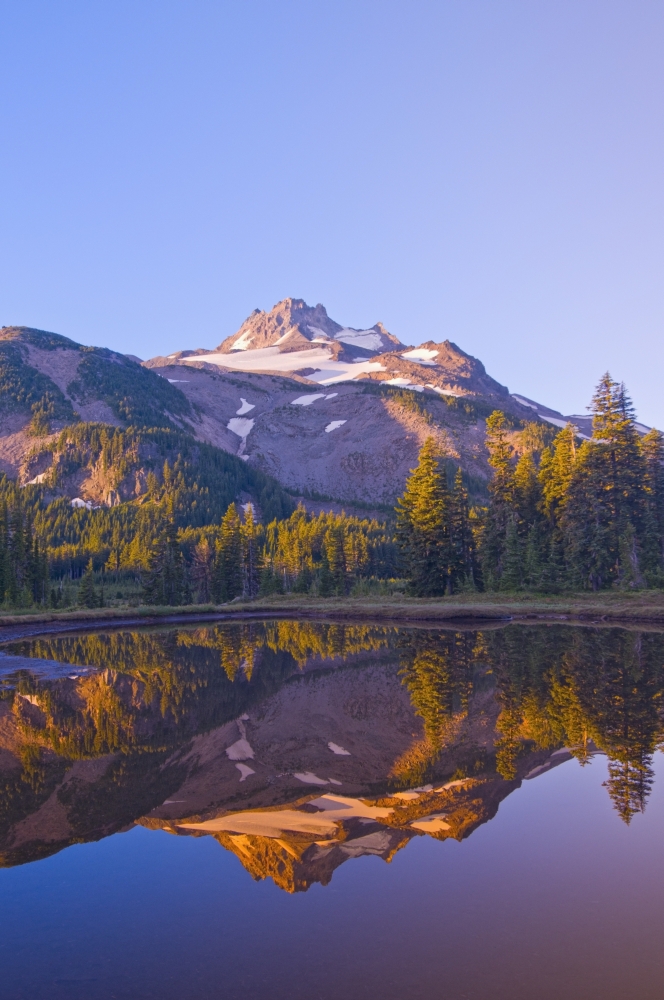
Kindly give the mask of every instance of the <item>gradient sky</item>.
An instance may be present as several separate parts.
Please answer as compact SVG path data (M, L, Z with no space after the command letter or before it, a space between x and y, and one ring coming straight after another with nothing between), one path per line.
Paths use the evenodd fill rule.
M664 258L664 3L645 0L320 0L115 0L106 3L0 0L0 324L25 324L144 357L219 343L252 311L289 296L324 303L334 320L361 328L380 320L406 343L449 338L484 362L490 374L511 388L567 413L584 411L597 379L606 369L629 386L641 420L663 427Z

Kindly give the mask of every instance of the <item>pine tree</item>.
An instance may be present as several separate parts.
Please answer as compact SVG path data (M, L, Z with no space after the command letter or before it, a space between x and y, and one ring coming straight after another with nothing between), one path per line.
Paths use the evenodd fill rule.
M548 556L549 538L548 524L543 512L543 500L542 489L537 469L530 453L522 455L515 468L513 487L515 519L514 523L518 540L518 550L520 586L540 588Z
M196 545L193 553L191 575L194 586L197 602L205 604L211 600L212 571L213 570L214 554L212 547L207 537L203 537Z
M505 567L508 528L514 519L514 474L511 461L512 449L508 439L509 430L505 414L500 411L494 411L486 420L486 446L489 454L488 462L495 472L489 486L490 502L485 521L482 543L482 565L484 580L489 589L498 589Z
M241 528L243 561L243 595L252 599L257 596L259 589L259 555L258 548L259 532L254 517L253 505L248 503L245 510L245 518Z
M615 583L623 586L639 585L643 578L640 566L640 552L645 526L645 462L634 424L634 411L624 386L614 382L608 373L601 379L593 399L593 438L579 450L570 482L561 521L565 537L566 559L571 571L571 583L596 590Z
M5 600L5 596L9 581L9 557L8 548L9 528L7 504L6 500L3 496L0 500L0 605Z
M348 577L346 564L343 527L339 524L334 524L327 531L324 538L324 552L332 583L332 591L337 595L345 595L347 591Z
M451 496L449 520L450 567L449 590L455 592L464 585L470 589L477 589L477 570L475 558L475 545L470 523L468 495L463 483L461 468L458 467Z
M403 496L399 498L396 510L397 517L396 538L410 592L416 596L434 596L443 595L448 587L450 558L449 531L448 521L450 509L450 499L445 476L439 470L434 439L428 437L419 454L418 465L408 478Z
M318 591L320 597L331 597L335 592L335 584L333 576L331 572L326 549L323 552L320 573Z
M184 594L184 562L177 535L177 529L171 506L164 526L158 536L152 551L147 579L143 589L143 599L149 604L168 606L177 606L182 603Z
M569 422L557 435L551 447L544 450L540 461L539 476L543 497L543 510L553 523L557 523L559 513L564 505L571 482L576 456L576 439L574 426Z
M231 503L222 519L220 533L217 546L212 586L212 598L217 603L223 603L243 594L243 568L241 522L235 503Z
M97 592L94 583L92 558L90 558L78 589L77 602L81 607L90 608L95 608L99 606L99 602Z
M653 429L641 439L641 445L645 468L644 485L645 503L644 526L642 545L644 569L649 586L664 586L664 436L659 430Z

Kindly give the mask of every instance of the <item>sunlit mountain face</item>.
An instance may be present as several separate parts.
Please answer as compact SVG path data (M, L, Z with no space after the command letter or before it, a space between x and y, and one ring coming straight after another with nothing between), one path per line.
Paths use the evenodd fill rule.
M73 843L99 839L134 824L183 836L212 837L235 854L254 879L270 878L289 893L329 882L339 864L369 854L389 860L415 837L462 840L495 815L502 798L574 755L582 764L601 751L609 760L607 791L620 818L626 822L646 806L652 783L651 757L662 738L661 696L664 689L664 634L611 628L514 625L477 631L286 621L254 621L164 629L75 634L4 642L0 650L0 856L7 867L47 856Z

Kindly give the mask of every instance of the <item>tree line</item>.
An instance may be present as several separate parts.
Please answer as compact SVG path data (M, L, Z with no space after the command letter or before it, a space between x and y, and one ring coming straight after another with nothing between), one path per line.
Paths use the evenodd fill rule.
M518 457L509 418L496 409L486 420L486 444L493 475L489 485L489 505L471 509L459 474L452 490L448 486L431 438L426 442L397 507L396 539L410 592L418 596L437 596L464 589L551 592L664 586L664 436L655 428L642 436L636 428L634 408L625 388L606 374L600 381L592 401L593 429L591 439L583 439L571 422L558 433L551 444L540 451L529 447Z
M196 479L193 456L164 461L162 470L148 472L146 493L135 501L93 510L73 508L66 497L48 501L48 487L33 485L20 489L16 483L0 475L0 601L6 607L69 603L95 608L123 580L134 586L134 599L156 605L219 602L286 592L343 597L373 582L390 581L415 596L443 596L462 591L571 591L664 586L664 437L656 429L640 435L627 391L606 374L592 399L593 437L585 440L570 423L554 436L537 424L518 432L503 412L494 410L486 419L486 445L492 474L486 504L471 503L460 469L450 478L448 458L437 454L433 438L427 439L391 518L384 522L329 512L313 515L300 507L291 514L284 499L264 488L258 502L278 515L260 524L253 501L221 505L214 497L245 485L224 465ZM66 441L75 449L87 449L108 466L128 460L121 447L134 441L93 427Z

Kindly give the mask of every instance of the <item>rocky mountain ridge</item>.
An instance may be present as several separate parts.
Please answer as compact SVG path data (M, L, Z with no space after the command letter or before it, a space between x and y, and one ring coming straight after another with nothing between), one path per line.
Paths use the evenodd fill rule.
M448 340L407 347L378 323L366 330L345 327L331 319L322 305L311 307L301 300L285 299L268 312L254 311L236 333L211 350L189 349L144 361L103 349L85 347L61 336L20 326L0 330L0 470L26 483L49 475L49 447L63 428L83 421L123 428L130 426L168 428L224 450L277 480L293 494L315 501L373 508L393 505L426 437L434 436L451 469L460 465L472 494L482 496L489 478L484 441L484 422L491 410L502 409L512 422L517 450L524 425L536 424L543 439L569 418L526 397L514 394L488 375L482 363ZM72 488L87 503L117 502L117 494L91 489L96 477L81 472ZM139 498L145 478L137 467L132 488L123 490L122 501ZM589 417L573 417L581 435L590 435Z

